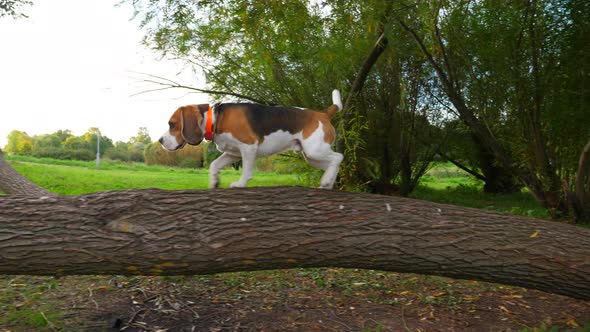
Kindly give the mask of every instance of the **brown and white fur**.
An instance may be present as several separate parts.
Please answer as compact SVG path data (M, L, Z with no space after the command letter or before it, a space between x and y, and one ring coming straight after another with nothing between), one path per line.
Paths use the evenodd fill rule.
M218 105L213 112L213 141L223 154L210 164L209 187L216 188L219 184L219 171L225 166L242 159L243 170L239 181L232 183L230 187L245 187L253 175L255 159L287 150L302 152L306 160L312 165L325 171L320 182L320 187L331 189L337 176L343 155L332 150L331 145L335 139L335 130L330 121L333 116L342 108L341 96L338 90L332 92L333 105L322 111L282 106L266 106L248 103L226 103ZM206 128L208 104L180 106L169 119L169 130L158 140L166 150L172 151L182 148L185 144L198 145L204 139Z

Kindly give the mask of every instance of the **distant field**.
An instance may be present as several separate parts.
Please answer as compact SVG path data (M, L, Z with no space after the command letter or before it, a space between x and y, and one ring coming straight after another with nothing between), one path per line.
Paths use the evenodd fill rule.
M208 170L149 166L142 163L126 163L107 161L102 161L100 169L96 169L95 162L72 161L18 156L7 156L6 158L15 169L37 184L54 192L65 195L75 195L110 190L153 188L170 189L206 189L208 185ZM538 218L548 218L546 211L539 207L531 195L525 192L509 194L486 194L482 192L483 183L472 178L449 163L436 163L421 180L420 184L410 196L415 198L438 202L498 211ZM306 174L282 174L263 172L256 172L254 178L249 182L249 186L276 186L283 185L318 186L318 180ZM240 171L226 169L221 172L221 187L227 187L239 178Z
M488 194L483 192L483 182L470 176L450 163L436 163L422 178L419 185L410 196L416 198L425 200L496 211L504 212L512 214L538 218L549 219L548 213L542 208L538 204L528 192L511 193L505 194Z
M147 166L141 163L131 164L116 163L106 161L102 163L100 169L96 169L95 162L70 161L49 159L24 158L11 156L7 158L12 167L37 184L54 192L65 195L75 195L110 190L152 188L171 189L204 189L208 187L208 171L204 169L169 168L156 166ZM250 186L304 185L305 179L295 174L280 174L257 172L254 178L249 182ZM230 183L239 180L240 172L228 169L221 172L221 187L228 187Z

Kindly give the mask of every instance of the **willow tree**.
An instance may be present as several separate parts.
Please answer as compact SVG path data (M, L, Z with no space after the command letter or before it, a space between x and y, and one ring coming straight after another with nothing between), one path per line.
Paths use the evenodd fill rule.
M176 0L167 2L133 1L146 33L146 42L160 52L185 59L204 72L209 87L216 91L226 91L231 95L242 95L263 103L318 107L323 106L334 86L348 92L347 107L338 121L340 136L338 147L345 155L347 160L341 175L343 186L356 186L375 192L395 192L405 195L412 191L429 164L432 154L428 136L433 129L426 114L428 92L422 87L430 75L424 66L425 62L416 52L405 52L412 41L400 33L400 29L389 22L388 11L397 9L392 3L380 1L338 1L320 5L304 0L252 2L235 1L221 2L198 2ZM387 40L397 48L373 46L385 46ZM223 20L211 19L224 16Z
M435 72L448 101L454 108L463 122L492 154L502 166L512 171L540 203L556 218L570 215L577 210L570 208L575 201L571 199L575 176L585 176L577 172L578 158L590 135L590 118L582 114L588 114L587 94L587 75L577 75L568 61L579 62L571 58L572 54L583 59L588 57L589 51L573 43L588 31L588 21L583 19L590 14L590 6L583 1L532 0L523 2L467 1L422 3L409 12L396 16L396 20L412 38ZM560 104L564 93L572 96L572 103ZM584 72L588 65L580 63L579 70ZM578 220L583 221L584 216L574 215Z

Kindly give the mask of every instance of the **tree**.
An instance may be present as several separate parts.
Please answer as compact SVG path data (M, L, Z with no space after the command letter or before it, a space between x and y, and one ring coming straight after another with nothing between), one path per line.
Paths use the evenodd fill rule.
M590 299L590 230L569 225L530 219L498 213L395 197L291 187L276 187L235 190L168 191L154 189L106 192L74 197L0 196L0 234L11 234L0 241L0 256L10 258L0 261L0 273L46 275L96 274L153 275L181 275L284 268L329 266L431 274L504 283L538 289L583 299Z
M484 182L483 189L485 193L502 193L517 192L522 189L522 185L516 176L508 169L498 163L493 153L484 145L481 142L474 133L459 120L455 120L446 122L443 131L444 139L437 152L443 159L448 161L478 179Z
M161 53L185 59L207 75L208 84L214 89L251 96L265 103L274 103L316 108L324 106L332 88L339 87L350 90L340 127L339 149L344 152L348 161L343 168L343 178L347 187L361 187L375 192L408 194L417 185L417 181L427 168L432 154L416 135L428 135L430 127L424 113L424 102L418 101L426 92L416 82L425 80L424 60L413 54L408 55L385 48L389 39L400 45L407 45L412 41L402 37L386 22L392 3L380 1L341 1L329 3L329 12L317 4L311 4L307 1L271 1L248 3L238 1L220 2L196 2L176 0L163 3L137 1L133 3L146 31L146 41ZM180 86L171 81L167 85L162 78L158 83L166 86ZM208 19L216 16L228 17L222 21ZM404 119L404 126L393 121ZM355 111L350 111L354 99Z
M132 145L138 143L143 144L144 146L149 144L152 143L151 136L150 138L149 132L146 127L140 127L137 133L137 135L130 138L129 143Z
M12 130L9 134L7 138L8 139L7 144L5 147L6 152L12 154L30 154L33 148L33 139L25 132L20 131L16 130Z
M111 139L106 136L101 134L98 128L92 127L87 130L87 132L80 137L85 143L83 148L90 150L95 156L97 152L97 140L100 136L100 151L102 156L108 149L113 147L114 145Z
M590 300L590 230L574 226L513 216L505 214L389 196L289 187L195 191L133 190L105 192L79 196L55 196L22 177L11 168L0 155L0 189L15 195L0 196L0 233L10 235L0 238L0 256L6 258L0 261L0 273L46 275L92 274L121 274L180 275L283 268L330 266L419 273L488 281L533 288L583 299Z
M564 177L575 172L575 162L566 163L567 159L575 161L578 152L572 157L571 149L558 146L557 142L566 138L579 152L586 139L578 139L588 134L589 123L586 117L564 131L558 129L561 118L549 102L555 95L549 84L562 69L558 64L560 56L571 47L562 44L561 31L570 31L573 13L563 1L530 1L503 3L500 7L494 1L445 3L441 2L423 3L411 14L412 23L403 16L397 16L396 20L414 39L418 47L436 73L443 90L462 121L468 126L482 146L488 150L502 167L513 172L555 219L572 213L566 189L573 184L563 185ZM571 111L577 115L588 111L583 108ZM576 6L577 9L588 11L590 6ZM492 47L480 40L492 40ZM473 32L465 35L464 30ZM573 216L581 221L580 216Z
M33 151L34 150L45 148L62 148L62 144L63 142L62 137L61 137L56 133L52 134L47 134L35 136L33 139L34 143Z
M70 136L65 140L63 145L65 149L70 150L89 150L91 149L90 142L86 141L83 137L79 136ZM96 140L95 143L96 145Z
M531 0L514 2L482 1L429 1L407 5L398 2L341 0L323 2L321 7L305 1L223 2L200 2L174 0L166 2L132 1L146 31L146 42L164 54L185 59L206 74L209 86L229 93L253 96L266 103L277 103L313 107L320 104L334 86L349 92L339 129L339 148L347 160L340 174L346 185L377 192L394 191L403 194L411 190L427 166L431 150L448 156L453 154L443 149L445 124L459 118L474 146L468 160L477 160L477 169L471 165L472 171L486 180L486 190L491 192L519 190L523 185L554 218L571 217L573 201L567 198L573 192L579 154L590 133L588 110L588 48L580 47L589 30L590 4L581 0ZM227 17L222 21L208 18Z
M16 18L27 17L22 11L22 7L28 6L32 4L32 1L22 0L0 0L0 18L6 16L10 16Z

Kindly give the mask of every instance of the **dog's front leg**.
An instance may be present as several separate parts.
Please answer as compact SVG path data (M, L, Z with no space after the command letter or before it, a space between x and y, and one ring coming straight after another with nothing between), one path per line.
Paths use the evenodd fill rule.
M245 144L239 148L242 155L242 174L239 181L232 183L229 187L236 188L242 188L246 187L248 182L253 176L254 169L257 149L257 145L254 144L250 145L245 145Z
M241 158L238 156L232 155L225 152L223 154L212 162L209 169L209 188L211 189L219 187L219 172L223 167L239 160Z

